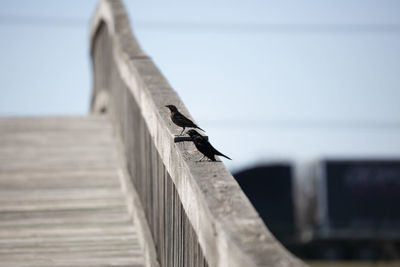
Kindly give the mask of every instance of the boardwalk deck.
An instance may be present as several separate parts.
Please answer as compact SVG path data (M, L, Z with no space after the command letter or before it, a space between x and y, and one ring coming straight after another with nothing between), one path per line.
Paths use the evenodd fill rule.
M135 227L127 210L125 198L120 186L118 175L118 164L116 147L111 128L107 119L95 116L86 117L12 118L0 118L0 266L16 267L21 266L37 267L58 266L83 266L87 267L114 266L124 267L145 266Z

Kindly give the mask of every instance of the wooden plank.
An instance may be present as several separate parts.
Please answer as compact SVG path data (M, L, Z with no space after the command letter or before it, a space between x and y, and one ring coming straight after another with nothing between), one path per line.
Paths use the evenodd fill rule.
M24 189L29 190L37 188L44 188L42 189L51 188L82 188L105 187L119 187L119 183L116 172L109 169L78 169L61 170L28 170L30 171L19 170L12 172L0 172L0 188L6 189Z
M4 132L8 131L12 132L21 131L89 131L110 131L111 127L106 118L102 116L85 116L79 117L74 116L70 117L30 117L8 118L0 118L0 132Z
M116 245L125 244L138 245L136 233L131 233L127 234L125 233L123 234L118 234L98 235L86 236L82 235L76 236L60 236L56 237L52 236L38 237L34 237L4 238L0 239L0 245L2 248L25 247L30 246L45 247L78 246L101 246L105 244L112 244Z
M32 165L24 167L22 164L18 165L16 164L12 166L0 166L0 172L10 172L10 173L14 172L27 171L25 172L44 171L51 171L55 172L73 170L100 170L98 171L106 170L112 167L117 167L110 164L108 164L112 166L105 166L100 163L95 162L87 165L79 163L75 164L61 166L55 165L56 166L44 165L40 165L40 166L32 164Z
M15 220L29 220L27 219L39 220L45 218L59 220L69 219L74 220L74 218L98 217L107 216L123 216L123 214L126 214L126 207L122 206L117 208L89 209L79 209L57 210L44 210L26 211L22 211L0 212L0 220L5 223Z
M78 246L73 244L69 244L69 246L53 246L55 245L45 247L41 246L35 246L4 248L0 248L0 255L12 254L35 253L63 253L84 252L89 251L93 252L116 251L116 252L121 251L125 251L129 250L131 254L135 255L140 254L139 245L131 243L119 244L110 244L104 243L106 244L100 244L96 246L92 246L92 244L84 246L80 245Z
M37 155L30 158L21 157L15 156L8 158L4 159L0 159L0 164L5 165L23 166L26 165L25 169L30 167L28 166L53 165L57 165L62 166L63 164L68 166L70 164L80 165L89 164L96 165L103 164L107 166L111 165L116 166L116 158L105 155L96 155L89 157L83 157L79 155L73 156L75 155L65 155L61 154L56 156L41 156ZM38 157L34 160L31 159ZM0 168L3 169L8 169L6 168Z
M110 190L119 189L119 184L115 180L108 178L98 178L96 179L91 177L89 178L83 178L79 179L77 178L65 180L61 179L55 179L51 180L47 179L37 179L34 181L26 181L26 179L21 179L14 183L11 179L5 180L0 180L0 191L11 190L25 191L38 190L60 189L81 190L85 189ZM21 194L25 194L22 191Z
M45 157L45 158L49 157L60 156L60 147L43 146L35 147L22 146L18 147L13 145L11 146L2 146L0 149L0 159L8 159L12 158L16 159L31 159L35 157L40 158ZM97 158L115 158L116 156L115 152L109 147L105 146L92 146L88 147L82 146L68 146L64 147L61 154L63 157L68 156L82 157Z
M89 150L93 150L94 151L99 148L104 150L109 151L112 153L113 145L112 143L108 144L109 145L103 144L100 145L95 143L93 144L75 144L77 143L69 144L64 143L60 142L56 143L49 144L49 143L44 146L43 144L32 144L25 142L24 144L14 143L2 144L0 148L0 149L4 149L4 151L6 151L12 149L16 151L15 153L20 153L16 150L38 150L40 154L40 150L47 149L55 149L59 151L61 149L65 150L77 148Z
M64 210L95 209L104 209L104 210L117 208L126 207L124 201L119 198L114 199L93 199L89 201L86 199L68 200L59 200L43 201L39 200L19 201L0 201L0 213L4 212L39 211Z
M93 138L82 136L80 140L76 137L72 136L29 136L29 138L22 137L18 136L10 137L6 137L2 136L0 140L0 146L15 146L13 147L20 146L33 146L31 147L51 146L60 147L60 148L68 146L86 146L90 147L93 146L110 146L113 144L109 140L100 138Z
M130 215L126 213L124 207L120 210L112 211L98 210L86 211L88 210L62 212L56 211L38 212L0 213L0 227L17 226L25 226L34 227L36 224L46 228L48 225L79 224L102 223L118 223L123 222L127 223L131 220Z
M23 163L19 162L15 162L5 165L0 165L0 172L18 172L22 170L31 171L45 170L46 171L53 171L66 170L79 169L83 170L84 169L90 170L91 169L100 170L104 170L110 168L117 167L115 162L110 162L86 161L87 162L80 161L76 161L72 160L70 161L66 161L53 163L47 162L29 162Z
M38 259L34 261L28 261L23 259L19 260L6 261L2 261L3 266L12 267L72 267L111 267L143 267L143 260L132 257L118 257L120 258L103 259L99 258L91 259L83 259L79 258L75 259L64 259L60 260L54 259Z
M51 237L74 236L78 235L85 236L97 236L115 234L130 234L135 232L133 225L128 225L126 224L121 226L120 225L116 226L112 225L90 226L83 225L80 227L75 227L73 228L64 226L58 227L53 227L44 229L38 228L19 228L15 231L11 231L8 229L0 229L0 239L5 238L18 238L41 237Z
M61 170L55 173L54 172L50 172L43 170L39 170L32 172L27 172L23 171L10 173L5 174L0 172L0 180L10 177L12 179L26 178L31 179L41 178L56 179L60 178L62 179L70 177L81 179L87 177L92 177L96 179L99 177L112 177L111 179L115 180L117 174L114 169L94 170L88 169L90 170L84 169L75 169L69 170Z
M85 188L81 189L72 189L58 188L46 189L16 190L6 189L0 188L0 206L3 201L10 202L8 201L22 200L26 201L33 200L31 201L39 200L43 201L44 200L50 201L55 200L76 200L84 198L84 200L96 199L103 198L107 199L110 198L118 198L123 199L123 195L120 188L104 189L91 188L89 189Z
M68 260L72 258L82 258L86 259L97 258L108 258L108 259L125 257L126 258L132 258L138 255L138 253L140 257L140 252L136 248L130 249L124 249L120 248L117 250L109 250L111 249L97 251L81 249L80 251L71 251L65 248L61 251L54 250L50 251L45 251L37 250L29 251L25 250L21 251L17 250L10 250L2 253L0 249L0 261L3 260L8 261L13 260L24 261L28 261L40 259L63 260Z

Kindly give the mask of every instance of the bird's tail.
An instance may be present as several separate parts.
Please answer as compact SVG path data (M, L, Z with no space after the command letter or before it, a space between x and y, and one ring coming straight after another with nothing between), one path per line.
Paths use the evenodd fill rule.
M201 128L197 126L196 127L196 128L201 130L201 131L205 132L206 131Z
M233 160L227 156L223 154L218 151L215 152L219 152L215 154L221 156L222 156L230 160Z

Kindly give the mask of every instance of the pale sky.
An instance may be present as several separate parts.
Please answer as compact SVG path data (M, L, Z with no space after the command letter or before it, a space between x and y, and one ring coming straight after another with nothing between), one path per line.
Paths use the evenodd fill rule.
M225 161L230 169L236 169L259 162L283 159L294 161L309 161L325 157L400 157L400 1L213 1L125 1L136 36L144 50L149 54L178 93L200 126L205 129L215 147L235 160ZM91 86L91 76L89 52L89 22L97 1L1 0L0 8L0 116L18 115L83 114L88 112Z

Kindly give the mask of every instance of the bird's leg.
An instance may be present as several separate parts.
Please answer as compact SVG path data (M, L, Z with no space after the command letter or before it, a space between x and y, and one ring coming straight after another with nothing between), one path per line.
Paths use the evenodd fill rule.
M198 161L200 162L204 159L205 155L203 155L203 157L199 160Z
M179 135L181 136L183 133L185 129L185 128L184 126L182 131Z

